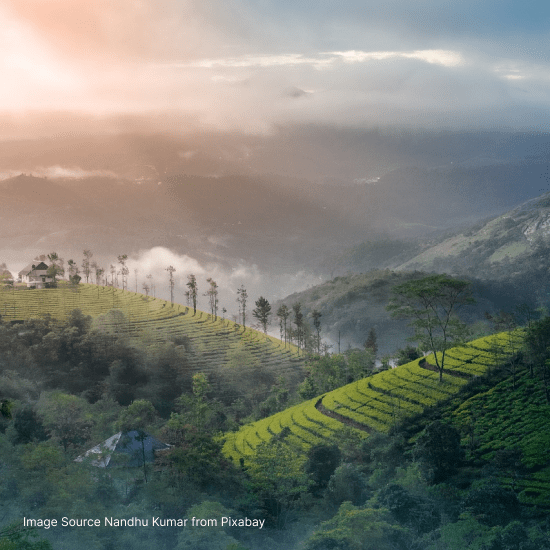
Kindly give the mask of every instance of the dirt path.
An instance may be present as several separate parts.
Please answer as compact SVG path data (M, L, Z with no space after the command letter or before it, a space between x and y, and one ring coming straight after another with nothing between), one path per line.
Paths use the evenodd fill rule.
M322 405L322 398L319 398L314 407L320 412L326 416L336 419L344 424L368 433L370 434L375 433L375 430L365 425L353 420L346 417L335 412L327 409Z
M467 379L471 379L473 377L469 374L457 371L450 370L448 369L444 369L443 374L459 378ZM419 361L419 366L424 369L435 372L440 372L437 366L429 363L424 360Z

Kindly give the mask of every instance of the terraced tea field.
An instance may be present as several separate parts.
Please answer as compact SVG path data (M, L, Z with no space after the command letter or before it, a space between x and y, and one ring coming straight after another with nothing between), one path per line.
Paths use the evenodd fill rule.
M287 427L290 433L284 438L287 443L305 452L312 445L330 441L345 424L352 427L362 438L375 431L386 432L403 418L422 412L426 408L446 400L455 394L474 376L480 375L512 353L518 344L522 334L518 332L511 336L505 333L479 339L468 344L448 351L443 382L439 383L439 373L420 366L419 360L368 377L339 388L322 396L298 405L260 421L245 426L237 432L227 434L223 451L225 455L237 460L253 454L255 447L263 441L267 441ZM435 363L434 355L426 356L428 366Z
M82 284L73 289L67 285L56 289L4 290L0 293L0 314L5 322L22 321L50 314L55 319L63 320L76 308L95 318L101 315L101 329L115 331L148 343L168 341L184 342L190 353L190 360L194 370L207 373L225 364L228 360L228 351L239 348L248 352L265 368L299 380L303 375L304 358L295 346L284 346L279 340L249 328L245 329L231 321L199 311L194 316L192 308L112 287L104 287L88 284ZM123 324L116 316L103 315L113 309L121 310L125 317Z
M521 502L536 505L550 510L550 433L548 429L550 425L550 406L547 402L541 382L523 371L517 378L515 384L511 377L501 382L487 391L476 395L463 403L453 412L453 423L464 434L463 445L471 455L487 460L492 459L498 450L520 451L522 456L522 468L517 468L518 464L511 464L501 481L517 491Z

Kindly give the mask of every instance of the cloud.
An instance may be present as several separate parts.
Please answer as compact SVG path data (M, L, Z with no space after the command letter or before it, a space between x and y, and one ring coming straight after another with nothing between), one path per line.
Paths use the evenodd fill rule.
M311 91L306 91L301 89L294 86L291 86L283 91L283 95L287 97L295 98L306 97L312 93Z
M117 178L118 176L114 172L106 170L85 170L79 167L66 167L55 165L56 166L42 167L38 167L32 170L32 175L41 177L75 179L80 179L90 177L98 177Z
M368 61L379 61L393 58L414 59L426 62L426 63L442 65L448 67L455 67L464 64L464 58L460 52L445 50L429 50L407 51L375 51L371 52L351 50L342 52L330 52L331 55L339 57L346 63L362 63Z
M23 173L36 177L75 179L81 179L91 177L95 177L118 178L117 174L108 170L85 170L79 167L67 167L56 165L55 166L26 168L20 169L8 169L0 172L0 180L8 179Z
M484 125L518 125L527 109L547 124L550 99L544 75L549 73L547 32L542 23L547 7L519 7L513 0L451 3L438 0L421 0L413 3L402 0L343 1L335 11L333 2L322 0L316 3L237 0L195 2L188 0L5 0L0 8L0 34L2 86L0 104L6 113L17 113L16 126L26 124L25 113L53 110L120 118L120 131L143 114L158 131L186 127L174 119L188 118L199 125L264 133L275 125L297 122L353 125L416 124L427 126L453 125L483 113ZM313 91L307 102L287 100L305 94L288 90ZM66 124L78 132L78 119Z
M199 293L198 308L204 310L208 309L207 297L202 296L208 285L206 279L210 277L216 281L219 287L220 309L225 306L230 314L237 313L236 291L243 284L248 291L250 310L254 307L253 302L263 295L271 302L289 294L319 283L319 277L303 271L276 275L261 271L257 265L244 262L227 263L215 262L203 263L187 255L182 255L164 247L156 247L140 252L128 260L127 264L130 271L129 288L134 289L134 269L138 269L138 291L143 292L142 283L147 281L146 275L151 274L156 288L156 296L166 299L170 298L167 267L172 266L176 269L174 273L175 285L175 301L185 304L186 283L190 274L194 274L197 280Z

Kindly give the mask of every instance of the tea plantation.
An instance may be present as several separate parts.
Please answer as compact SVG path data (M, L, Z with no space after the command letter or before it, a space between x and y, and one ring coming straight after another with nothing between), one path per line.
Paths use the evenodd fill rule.
M8 290L0 291L0 314L4 321L15 322L50 315L53 319L64 320L76 308L95 318L102 330L126 335L129 339L139 339L146 343L162 342L168 340L185 345L189 352L189 357L193 370L208 373L228 363L228 352L237 349L243 349L264 368L291 379L302 379L304 359L295 346L282 344L279 340L252 329L198 310L194 316L192 308L121 289L84 284L73 287L61 283L58 289ZM124 316L108 314L113 309L121 311Z
M317 398L295 406L269 417L242 427L238 432L226 434L225 455L239 460L253 454L257 445L279 434L286 428L283 439L289 444L305 453L312 445L329 442L347 424L363 438L374 432L387 432L404 418L421 413L427 408L442 403L459 392L472 378L483 374L513 352L519 343L521 333L517 332L511 335L503 333L474 340L466 345L448 350L443 382L439 383L439 373L422 367L436 362L433 355L427 356L425 363L418 360L362 379L337 389Z

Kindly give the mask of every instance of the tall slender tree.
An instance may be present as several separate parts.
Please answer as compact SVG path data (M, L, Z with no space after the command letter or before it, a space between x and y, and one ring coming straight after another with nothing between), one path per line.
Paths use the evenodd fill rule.
M241 286L237 291L237 301L239 304L239 313L242 320L242 324L244 329L246 326L246 306L248 295L246 289L242 283Z
M320 319L322 315L318 310L314 309L312 313L311 313L313 320L313 325L316 331L316 335L317 353L320 354L321 342L320 332L321 330L321 323Z
M67 263L68 264L69 276L72 276L78 273L78 268L76 264L73 259L69 259Z
M301 311L301 303L298 302L294 304L293 303L292 307L294 314L294 318L293 320L296 327L296 334L297 344L300 349L303 345L304 329L304 323L303 314Z
M287 322L290 315L290 312L287 306L284 304L279 307L277 311L277 315L279 319L280 328L281 334L281 340L283 340L283 334L284 336L284 343L286 348L288 338L287 329Z
M77 265L75 261L71 259L68 262L69 276L69 280L72 285L76 285L80 282L81 278L79 274L79 270Z
M146 278L149 282L148 284L149 290L153 295L154 297L154 282L152 274L148 274L146 277Z
M84 250L83 253L84 256L82 264L83 272L86 279L86 284L87 282L88 284L90 275L92 272L91 258L94 254L89 250Z
M173 304L174 282L174 278L173 273L177 270L171 265L165 270L169 272L169 282L170 288L171 302L172 306Z
M218 303L218 286L216 282L212 278L208 278L207 281L209 284L209 289L204 294L207 298L208 296L211 313L215 318L217 317Z
M121 264L121 270L120 270L122 277L122 286L123 290L126 290L127 286L127 277L129 273L129 270L126 265L127 260L128 256L125 254L118 256L118 263Z
M196 314L197 302L198 287L195 275L191 273L188 277L188 281L185 285L189 288L190 298L192 300L194 312L194 316Z
M101 278L103 275L105 270L97 265L97 262L94 267L96 280L96 284L99 285L101 284Z

